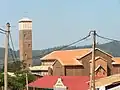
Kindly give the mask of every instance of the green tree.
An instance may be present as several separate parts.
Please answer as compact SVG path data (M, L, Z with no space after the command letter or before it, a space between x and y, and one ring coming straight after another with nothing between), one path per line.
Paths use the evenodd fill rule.
M1 72L0 74L0 87L3 86L4 86L4 76Z
M24 71L19 71L15 73L15 76L12 76L8 75L8 87L13 90L23 90L25 88L26 84L26 72L28 75L28 81L29 83L35 80L35 76L28 72ZM0 87L3 86L4 86L4 74L2 73L0 73Z

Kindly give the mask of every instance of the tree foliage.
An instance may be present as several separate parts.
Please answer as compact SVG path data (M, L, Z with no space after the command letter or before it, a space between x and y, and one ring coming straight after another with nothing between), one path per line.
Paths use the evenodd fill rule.
M19 71L15 73L15 76L12 76L8 75L8 87L12 90L23 90L25 88L26 84L26 74L27 72L28 79L28 83L29 83L35 80L35 76L28 72L20 71ZM2 73L0 73L0 87L3 86L4 86L4 74Z

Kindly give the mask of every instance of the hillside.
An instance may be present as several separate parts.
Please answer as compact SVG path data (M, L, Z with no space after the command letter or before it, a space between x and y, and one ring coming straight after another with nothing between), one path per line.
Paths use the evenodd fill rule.
M105 44L98 45L98 49L99 48L113 55L114 56L119 57L120 55L120 42L118 42L114 41L114 42L105 43Z
M97 47L113 55L114 56L118 56L116 57L120 56L120 42L114 42L116 41L112 42L111 42L103 44L97 45ZM61 50L62 47L66 47L64 46L57 46L59 47L55 47L41 50L34 50L32 51L33 55L33 65L39 65L40 63L40 62L39 58L42 57L47 54L53 51L57 50ZM73 46L65 48L66 49L74 49L87 48L91 48L91 45L86 45L88 46ZM0 48L0 64L3 64L4 56L4 48ZM19 56L19 51L15 51L15 52L17 56L18 58ZM11 54L8 55L11 57ZM10 62L12 59L9 59Z
M99 48L106 52L111 53L109 54L113 54L111 55L118 57L116 56L120 56L120 42L114 42L116 41L112 42L111 42L103 44L97 45L97 48ZM59 50L63 47L66 47L64 46L60 46L58 47L50 48L42 50L33 50L33 58L37 58L37 56L42 57L47 54L53 51L58 50ZM89 45L85 45L87 46L73 46L65 48L65 49L69 50L67 49L75 49L86 48L90 48L93 46Z

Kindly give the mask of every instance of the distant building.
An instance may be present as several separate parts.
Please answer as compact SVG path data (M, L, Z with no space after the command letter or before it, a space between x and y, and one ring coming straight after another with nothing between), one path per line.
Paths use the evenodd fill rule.
M32 20L31 20L27 18L22 18L24 19L19 20L19 43L20 55L20 59L24 64L23 63L23 68L27 68L32 65Z
M54 51L51 53L47 55L42 58L41 57L41 62L42 61L40 66L38 66L35 70L35 67L32 67L30 68L31 72L38 73L42 76L46 75L57 76L55 75L60 76L89 76L90 74L90 68L92 56L92 52L91 48L86 48L88 49L80 49L68 50ZM97 48L95 50L96 55L95 58L95 73L97 77L105 77L111 75L112 75L112 71L113 67L112 64L113 60L113 56Z
M95 81L95 85L97 89L98 90L120 90L120 74L114 74L116 75L112 75L107 77L101 78Z
M38 79L30 83L29 83L28 87L29 85L29 90L90 90L89 87L89 76L45 76L43 77ZM109 76L102 78L96 78L95 83L96 90L120 90L120 74L117 74Z

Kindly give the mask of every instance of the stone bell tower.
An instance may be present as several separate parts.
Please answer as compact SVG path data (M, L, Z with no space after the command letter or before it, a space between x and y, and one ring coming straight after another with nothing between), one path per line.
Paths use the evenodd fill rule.
M32 20L27 18L22 18L24 19L19 20L19 47L20 59L23 63L23 68L25 69L31 66L32 64Z

